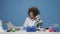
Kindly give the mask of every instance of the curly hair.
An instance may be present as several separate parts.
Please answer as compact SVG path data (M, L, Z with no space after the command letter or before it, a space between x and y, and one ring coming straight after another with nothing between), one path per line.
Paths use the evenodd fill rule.
M28 14L30 17L30 12L33 12L33 16L36 17L39 13L40 15L40 13L37 7L31 7L30 9L29 7Z

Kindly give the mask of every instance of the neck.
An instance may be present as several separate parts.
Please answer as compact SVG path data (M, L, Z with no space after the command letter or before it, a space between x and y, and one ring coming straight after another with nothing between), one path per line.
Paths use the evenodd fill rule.
M33 22L34 20L34 18L30 18L32 19Z

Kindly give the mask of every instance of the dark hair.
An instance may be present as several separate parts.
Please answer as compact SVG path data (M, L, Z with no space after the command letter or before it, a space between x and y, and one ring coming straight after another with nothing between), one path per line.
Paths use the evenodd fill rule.
M36 17L39 13L40 15L40 13L37 7L31 7L30 9L29 7L28 14L30 17L30 12L33 12L34 17Z

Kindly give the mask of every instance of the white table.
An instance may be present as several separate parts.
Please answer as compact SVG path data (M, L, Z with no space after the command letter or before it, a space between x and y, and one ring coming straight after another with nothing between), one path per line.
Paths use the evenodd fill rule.
M1 32L0 34L60 34L60 32Z
M60 34L60 32L29 32L22 31L18 32L0 32L0 34Z

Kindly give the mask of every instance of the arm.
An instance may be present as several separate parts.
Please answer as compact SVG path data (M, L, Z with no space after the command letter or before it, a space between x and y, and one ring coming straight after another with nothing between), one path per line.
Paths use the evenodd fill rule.
M41 29L42 24L42 20L41 20L39 15L38 14L35 18L37 22L37 28L40 27Z
M27 17L23 25L24 29L26 29L28 25L28 17Z

